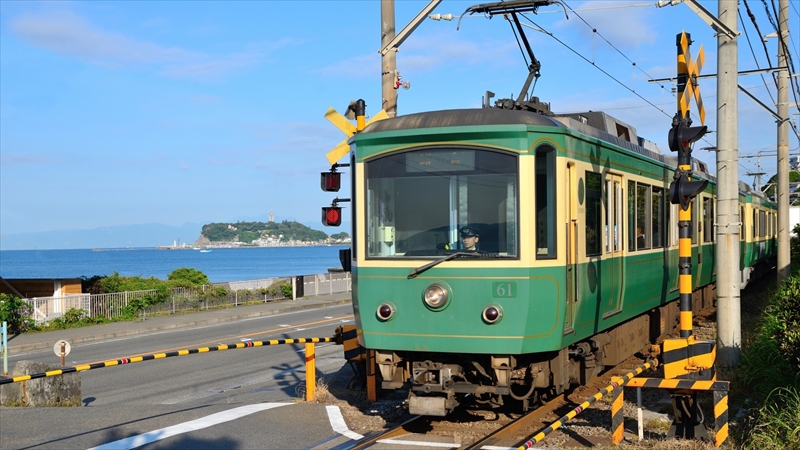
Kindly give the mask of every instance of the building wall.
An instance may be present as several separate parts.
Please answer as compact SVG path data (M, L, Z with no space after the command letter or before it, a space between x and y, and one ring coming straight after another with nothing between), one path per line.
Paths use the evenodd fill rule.
M77 278L71 279L7 279L3 278L0 282L0 293L18 295L15 290L21 294L25 298L60 296L82 293L81 280Z

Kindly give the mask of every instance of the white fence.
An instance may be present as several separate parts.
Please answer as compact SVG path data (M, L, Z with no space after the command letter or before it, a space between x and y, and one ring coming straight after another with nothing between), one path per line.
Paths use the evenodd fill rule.
M298 281L302 277L303 287L302 291L298 290L304 296L313 296L324 295L343 292L350 292L352 289L350 272L333 272L335 273L320 274L298 277Z
M295 296L299 298L348 292L352 290L351 280L349 272L301 276L290 278L277 278L223 283L197 288L177 288L172 290L167 300L149 305L139 310L141 315L168 314L184 311L199 310L212 308L227 307L271 301L285 298L284 293L280 288L280 284L289 285L295 284ZM31 306L22 315L33 318L37 324L46 322L62 317L69 309L84 310L91 317L101 317L112 319L123 315L125 309L131 301L158 295L157 289L116 293L100 294L81 294L58 297L42 297L22 299Z

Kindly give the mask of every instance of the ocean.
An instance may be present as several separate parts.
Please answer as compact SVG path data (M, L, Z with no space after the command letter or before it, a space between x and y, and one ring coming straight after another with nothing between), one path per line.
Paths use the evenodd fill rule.
M273 247L216 249L206 252L195 250L158 250L153 248L44 250L0 250L0 277L9 279L48 278L73 278L109 275L116 271L122 276L154 277L164 279L173 270L184 267L196 269L206 274L212 283L328 273L328 268L340 268L339 250L348 247L338 246L318 246L314 247Z

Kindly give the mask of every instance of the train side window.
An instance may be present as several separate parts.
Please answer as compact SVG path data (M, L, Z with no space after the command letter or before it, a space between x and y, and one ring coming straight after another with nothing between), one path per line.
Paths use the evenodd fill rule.
M586 256L597 255L601 253L601 242L602 216L602 175L598 173L586 171L586 225L585 229L586 247Z
M714 228L713 223L713 203L712 199L707 197L703 197L702 204L703 202L703 242L708 243L713 241L713 232Z
M762 211L759 211L759 237L765 237L766 233L766 228L765 213L762 209Z
M691 212L691 226L689 227L691 235L691 241L692 245L697 244L697 230L699 225L698 222L698 205L697 196L691 200L690 204Z
M739 210L740 230L740 240L744 240L745 238L745 222L744 207L740 206Z
M652 248L664 248L664 237L665 231L664 226L665 222L664 217L664 197L662 188L653 187L652 190L651 228L652 240Z
M636 222L636 196L635 181L628 181L628 203L627 207L628 213L628 250L633 252L636 248L636 228L634 225Z
M555 174L555 151L553 147L545 146L536 149L535 164L536 235L537 259L548 259L556 257L556 212L555 191L556 187Z
M650 248L650 244L651 240L647 237L652 236L651 225L649 218L650 214L652 201L650 193L651 191L651 186L639 183L636 189L637 193L636 198L636 221L637 235L639 229L644 234L643 239L637 239L637 250Z
M757 211L754 207L752 217L752 237L754 240L757 236Z

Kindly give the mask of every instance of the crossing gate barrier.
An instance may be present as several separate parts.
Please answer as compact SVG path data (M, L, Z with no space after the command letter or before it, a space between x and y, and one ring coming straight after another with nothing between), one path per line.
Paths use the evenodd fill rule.
M200 353L286 344L306 344L306 400L311 400L315 397L316 385L315 350L314 346L316 343L333 342L339 343L337 336L320 338L302 338L241 342L233 344L222 344L217 346L192 349L187 349L168 352L144 355L90 364L85 364L61 369L9 378L0 377L0 385L21 382L35 379L58 376L68 373L82 372L89 370L131 364L141 362Z
M687 397L693 397L691 408L697 408L696 393L702 391L712 391L714 404L714 435L713 440L715 447L719 447L726 443L728 438L728 397L729 381L704 380L698 381L681 379L633 378L627 383L622 379L615 377L611 380L618 384L612 395L612 443L617 444L623 440L624 434L624 418L622 412L624 400L624 388L627 387L668 389L674 391L674 395L680 397L682 393ZM698 434L705 434L704 425L694 417L689 417L686 405L675 408L684 412L682 420L677 413L670 434L675 432L688 437L699 437ZM677 401L673 396L673 402Z

